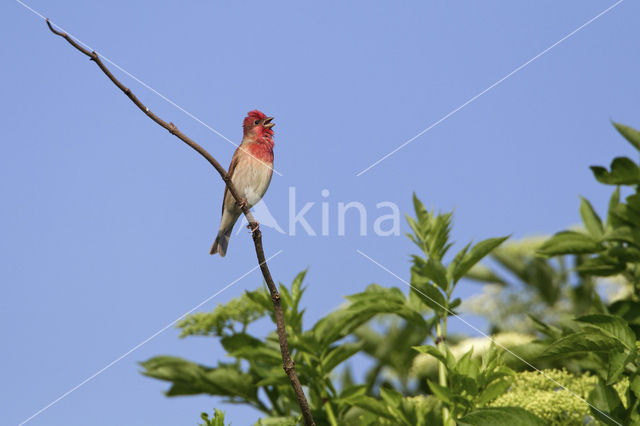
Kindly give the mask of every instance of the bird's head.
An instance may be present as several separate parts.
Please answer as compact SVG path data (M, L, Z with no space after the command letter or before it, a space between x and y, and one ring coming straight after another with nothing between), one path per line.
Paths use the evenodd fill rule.
M266 137L270 139L274 133L272 129L276 124L272 123L273 117L267 117L262 111L254 110L249 112L243 123L244 132L245 136L249 136L257 138L261 138Z

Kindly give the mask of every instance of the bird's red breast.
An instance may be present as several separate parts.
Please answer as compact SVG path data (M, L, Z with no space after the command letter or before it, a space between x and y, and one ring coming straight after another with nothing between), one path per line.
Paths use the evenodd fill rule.
M248 144L246 148L249 153L254 157L266 163L272 164L274 159L273 148L274 142L269 138L267 141Z

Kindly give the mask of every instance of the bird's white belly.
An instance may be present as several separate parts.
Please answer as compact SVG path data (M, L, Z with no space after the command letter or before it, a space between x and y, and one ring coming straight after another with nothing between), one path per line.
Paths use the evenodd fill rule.
M242 174L238 174L233 181L234 185L246 200L249 207L251 207L258 203L265 193L270 183L272 175L272 168L268 165L256 159L250 157L245 161L249 161L249 167L246 167L246 175Z

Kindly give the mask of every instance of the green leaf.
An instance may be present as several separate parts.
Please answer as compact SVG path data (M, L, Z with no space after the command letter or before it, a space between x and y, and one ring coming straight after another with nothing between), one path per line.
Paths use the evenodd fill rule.
M607 250L607 255L611 257L617 258L620 263L631 262L635 263L636 262L640 263L640 250L634 247L629 246L625 247L619 246L617 247L612 247Z
M609 183L607 182L610 178L610 177L609 173L605 167L601 166L590 166L590 170L591 169L594 176L599 182L604 183Z
M614 208L613 214L622 221L631 226L636 228L640 226L640 212L633 209L627 204L620 203Z
M296 311L298 309L299 303L303 293L304 293L304 289L302 285L308 269L305 269L296 276L291 286L291 296L293 300L293 305Z
M636 337L634 333L629 327L627 322L622 318L618 316L598 314L599 315L589 315L578 317L576 320L580 322L585 323L620 341L627 349L635 349Z
M439 260L443 257L450 247L449 238L452 213L440 214L435 215L428 211L414 193L413 198L414 205L417 221L406 215L407 220L415 235L408 234L409 238L421 248L427 257L433 258Z
M590 352L608 352L612 350L622 351L624 346L618 339L608 336L596 331L584 331L570 334L561 338L549 345L542 355L544 357L552 357L560 355L567 356L580 354Z
M421 201L417 196L414 191L412 198L415 213L417 218L419 222L428 222L431 216L429 212Z
M287 312L289 308L290 309L291 309L293 305L293 301L288 289L281 283L279 283L279 291L281 298L281 306L282 304L283 311Z
M612 386L608 386L601 380L594 386L594 387L589 396L590 409L593 415L598 419L608 425L617 426L625 423L624 421L625 409L616 391Z
M610 385L614 384L618 382L626 366L633 358L634 354L628 354L624 352L611 352L609 355L609 361L607 369L607 379L606 384Z
M604 250L604 247L590 236L574 231L564 231L556 234L544 243L537 251L540 254L548 256L553 256L567 254L578 254L595 253Z
M432 281L441 288L445 293L448 289L449 285L447 278L446 270L440 261L430 257L427 261L417 256L413 256L415 272L427 279Z
M490 268L482 264L476 264L466 274L465 278L482 283L486 283L497 284L502 286L506 286L507 282L499 276Z
M636 374L630 381L629 389L635 394L636 398L640 398L640 376Z
M469 243L461 249L454 257L447 267L447 275L449 280L452 280L454 275L453 273L462 261L467 254L471 246L471 243Z
M167 396L188 395L203 393L213 395L241 397L250 400L255 400L257 393L257 389L252 382L252 377L248 374L242 372L236 364L220 364L215 368L206 367L177 357L165 356L158 356L140 364L146 369L142 373L150 377L174 383L167 393Z
M321 362L322 368L325 373L329 373L337 366L360 351L362 347L362 343L344 343L344 344L331 348L326 355L321 358Z
M443 346L445 353L446 361L445 365L449 368L453 368L456 364L456 358L451 351L447 345Z
M633 146L638 150L640 150L640 132L631 127L619 123L613 122L612 123L614 126L623 137Z
M341 404L350 405L358 407L362 409L373 413L377 415L385 418L389 420L396 420L394 416L388 409L386 404L372 397L364 395L358 395L340 401Z
M533 315L529 314L527 316L531 319L535 328L542 334L552 338L556 339L560 338L562 334L562 330L555 326L547 324Z
M414 276L412 280L412 287L411 291L417 294L422 302L435 311L442 315L447 311L446 301L439 288L432 284L428 281L419 277Z
M457 420L458 426L493 426L498 425L521 426L545 426L546 424L543 420L525 409L518 407L493 407L476 410Z
M221 343L226 351L232 353L239 350L249 347L253 349L256 347L264 345L262 341L248 334L244 333L239 333L224 337L221 339Z
M166 356L158 356L140 363L145 370L141 373L147 376L174 383L175 391L185 395L201 393L209 393L204 379L204 375L208 370L208 368L178 357Z
M260 418L253 426L296 426L300 424L299 419L295 417L290 417L281 416L277 417L272 417Z
M608 207L608 211L606 227L607 231L609 231L619 226L620 225L620 221L613 213L617 206L620 202L620 188L616 187L610 198Z
M640 171L636 163L627 157L615 157L610 166L611 170L611 176L613 179L615 184L627 184L627 185L640 183Z
M588 200L581 196L580 212L581 216L586 229L595 239L601 239L604 233L604 230L601 218L597 214Z
M320 352L325 349L332 343L346 336L378 314L395 314L420 328L425 328L426 324L422 315L410 304L402 291L397 288L388 288L372 284L363 292L345 297L351 302L347 307L339 309L330 313L316 323L310 333L318 344L316 349Z
M620 262L616 259L606 255L602 255L587 259L577 267L577 271L587 274L598 276L610 276L618 274L626 269L626 264Z
M634 185L640 183L640 170L634 161L626 157L616 157L612 162L610 167L611 171L607 171L606 168L599 166L592 166L590 167L596 179L603 184L616 185Z
M460 298L455 298L455 299L451 301L449 306L449 310L453 311L455 308L461 305L462 301Z
M451 246L449 242L449 237L451 229L452 213L440 213L433 218L433 222L429 230L428 236L429 250L429 257L432 257L441 260Z
M422 353L428 354L434 357L440 361L445 365L447 365L447 361L444 354L441 353L436 347L428 345L423 345L425 346L413 346L412 348Z
M640 302L638 302L627 300L620 300L615 302L609 306L609 313L623 318L627 323L635 325L640 325Z
M340 394L340 399L345 399L359 396L366 395L367 389L366 385L354 385L343 389Z
M463 404L469 408L473 407L471 400L479 394L478 382L474 378L454 372L452 372L449 378L451 392L454 396L452 397L454 402Z
M490 238L482 241L474 246L467 252L464 255L458 264L454 268L452 273L454 282L457 282L461 278L477 263L506 240L508 236L498 238Z
M255 384L256 387L282 385L289 385L290 383L288 378L282 368L282 364L278 367L274 367L269 370L264 376L264 377Z
M404 395L394 389L385 387L380 387L380 396L387 405L387 409L393 414L396 419L396 424L402 424L408 426L416 425L415 418L411 419L407 417L407 414L411 415L414 414L411 410L408 413L405 409L407 406Z
M264 290L259 288L253 291L245 291L244 295L252 301L261 306L265 310L270 311L274 308L270 296Z
M315 358L319 350L319 345L313 333L309 332L299 333L291 334L288 338L290 347L300 351L305 352L309 355ZM279 345L277 350L280 356Z
M637 212L640 212L640 195L639 193L635 193L626 197L626 201L630 209L631 209Z
M401 393L393 389L389 388L381 387L380 390L380 395L385 403L386 402L389 406L396 407L400 406L404 397Z
M218 367L206 373L205 380L212 389L207 393L230 396L239 397L249 400L255 399L257 395L257 388L254 386L252 376L243 372L235 365L224 365L220 364Z
M455 372L463 376L469 377L475 380L477 377L479 370L479 360L472 359L473 351L473 346L457 361L455 368Z
M225 426L224 419L226 413L216 408L214 411L214 417L210 418L206 412L201 413L201 419L206 422L200 426Z
M501 380L496 380L489 384L480 394L477 399L477 405L481 406L487 404L506 392L509 388L511 386L512 380L508 379L499 379Z
M450 391L447 387L442 386L428 379L427 378L427 382L433 394L440 400L448 404L452 404L453 397Z
M640 230L626 226L620 226L605 234L605 241L620 241L629 243L635 245L636 247L640 247Z
M269 345L254 337L244 333L239 333L223 337L220 341L223 346L230 356L238 358L243 358L249 360L258 360L262 362L267 362L273 364L281 364L281 353L276 345Z

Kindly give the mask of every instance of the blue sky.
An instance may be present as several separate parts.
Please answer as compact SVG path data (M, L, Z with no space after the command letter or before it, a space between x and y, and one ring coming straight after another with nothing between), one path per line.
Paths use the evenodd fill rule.
M32 0L28 4L233 141L240 142L242 117L256 107L276 117L275 175L265 200L274 217L286 230L290 187L295 187L298 206L315 201L306 219L319 231L322 201L329 203L330 236L310 237L299 228L295 237L264 229L266 256L284 251L269 263L275 279L287 283L303 268L309 267L305 299L308 325L372 282L403 288L403 284L355 252L359 249L407 280L412 246L406 237L359 236L357 215L348 215L346 236L337 236L337 203L357 200L367 207L369 231L377 215L376 204L388 200L410 213L413 190L431 208L456 211L453 238L460 243L508 233L518 237L556 232L579 221L579 195L586 196L602 211L611 190L595 183L587 166L608 163L615 155L635 155L609 124L610 118L640 128L640 61L636 33L640 4L628 0L363 175L356 174L614 3L609 1L324 2L320 4L244 2L51 2ZM0 333L5 336L0 365L6 395L0 402L3 424L18 424L249 270L256 264L251 240L245 231L233 236L226 259L207 255L218 225L223 183L205 161L143 115L83 56L47 30L43 21L16 2L2 2L2 91L3 141L0 156L0 282ZM236 426L255 421L255 412L208 397L164 398L165 383L140 376L137 362L158 354L172 354L211 364L225 355L216 341L208 338L177 340L177 330L170 328L29 422L33 425L159 425L196 424L200 412L221 407ZM226 166L235 147L120 72L116 73L151 109L205 146ZM257 270L201 308L207 310L262 283ZM463 297L479 290L474 284L463 284L459 294Z

